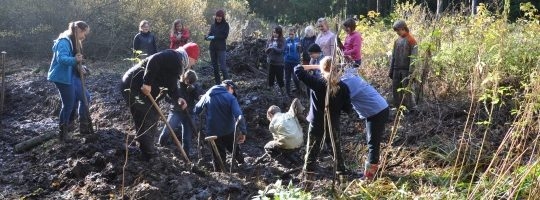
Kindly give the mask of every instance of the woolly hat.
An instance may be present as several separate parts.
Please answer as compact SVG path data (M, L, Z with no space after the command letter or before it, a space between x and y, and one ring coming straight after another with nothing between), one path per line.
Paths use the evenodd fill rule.
M195 43L190 42L190 43L185 44L182 48L185 50L188 55L188 57L192 58L196 60L198 60L198 59L200 52L199 46Z
M321 53L322 51L319 45L315 43L314 43L308 47L308 52L311 53Z
M225 12L224 11L220 9L220 10L217 11L215 15L216 17L220 17L224 18L225 16Z

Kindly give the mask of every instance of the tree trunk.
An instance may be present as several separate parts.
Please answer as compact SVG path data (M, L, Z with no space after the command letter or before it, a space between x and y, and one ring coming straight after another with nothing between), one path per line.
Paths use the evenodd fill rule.
M436 18L439 19L442 11L442 0L437 0L436 14Z
M471 14L472 16L476 15L477 11L476 9L478 2L477 0L471 0Z
M16 145L15 144L14 151L16 153L21 153L25 151L29 150L57 136L57 133L53 132L49 132L32 138L28 140L22 142Z

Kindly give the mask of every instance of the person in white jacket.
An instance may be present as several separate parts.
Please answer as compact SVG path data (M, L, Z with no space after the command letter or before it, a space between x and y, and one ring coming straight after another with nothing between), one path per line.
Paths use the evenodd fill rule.
M294 155L295 150L302 146L304 142L302 128L299 122L299 116L302 120L302 113L305 108L301 104L299 99L295 98L292 103L288 112L282 113L280 107L273 105L267 110L267 117L270 122L269 129L273 136L273 140L268 142L264 147L267 154L275 159L281 156L294 163L302 161Z

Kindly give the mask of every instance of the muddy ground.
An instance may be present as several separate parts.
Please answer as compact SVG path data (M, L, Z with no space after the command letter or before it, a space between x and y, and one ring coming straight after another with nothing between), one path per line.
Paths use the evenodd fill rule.
M248 123L248 136L245 144L240 146L248 164L235 169L233 174L212 172L210 149L204 145L202 159L198 160L198 154L190 155L196 167L187 166L173 146L159 147L159 157L147 162L141 161L137 145L129 138L126 143L126 134L134 134L131 118L117 87L123 72L131 64L123 63L88 62L88 66L94 70L88 81L88 87L92 94L91 114L97 131L94 137L80 136L76 130L72 131L70 141L62 143L55 138L26 152L16 154L12 150L16 144L38 135L57 131L57 116L61 106L56 87L45 79L49 61L10 60L8 64L5 111L1 118L0 151L0 199L97 199L120 198L122 194L131 199L250 199L260 190L279 179L300 185L299 173L293 173L289 176L281 176L286 172L300 165L266 159L254 166L252 161L264 153L263 145L271 139L265 114L266 108L275 103L287 109L289 101L283 99L267 88L264 73L244 70L233 72L233 78L239 86L240 103ZM392 147L386 149L388 165L396 165L384 172L383 176L394 178L408 173L409 169L420 166L429 167L444 165L444 161L434 159L428 162L416 155L423 149L452 140L460 131L466 116L463 111L467 109L466 104L459 106L433 101L425 103L418 114L408 116L402 121ZM342 117L342 139L347 166L353 172L359 171L365 157L366 148L362 122L354 114ZM317 179L311 192L316 195L328 196L331 186L331 160L328 153L323 153ZM197 69L204 88L208 89L212 85L211 69L206 62ZM388 95L388 79L382 74L372 74L374 83L383 94ZM382 147L388 147L389 130ZM304 96L298 95L306 106L309 100ZM393 126L390 118L387 128ZM164 111L167 105L161 104Z

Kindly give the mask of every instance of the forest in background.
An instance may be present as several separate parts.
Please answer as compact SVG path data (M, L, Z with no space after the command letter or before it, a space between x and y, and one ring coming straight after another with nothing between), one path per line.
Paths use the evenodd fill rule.
M207 32L212 21L212 17L217 9L222 8L227 11L227 17L231 27L231 36L227 42L236 41L257 31L261 32L260 36L266 37L271 26L275 24L285 25L308 24L314 23L317 18L326 16L341 19L354 16L367 16L369 11L375 11L384 19L389 19L384 22L388 25L395 16L391 16L397 3L410 2L394 0L389 1L375 0L362 1L358 0L334 0L330 1L322 0L313 1L293 0L263 0L259 1L229 0L224 1L216 0L199 1L195 0L177 0L173 1L155 0L135 0L131 1L119 0L99 0L95 1L77 0L4 0L0 9L0 49L7 51L9 56L38 57L43 57L51 54L52 41L65 29L70 21L81 20L88 22L91 27L91 34L85 44L85 54L92 59L107 60L113 58L124 58L131 55L132 39L138 31L138 22L144 19L151 21L152 30L158 39L158 48L163 49L168 46L168 33L172 22L176 19L183 19L192 32L192 40L203 44L203 37ZM502 10L503 0L457 1L427 0L417 2L427 6L432 13L436 13L438 7L440 14L452 14L469 13L472 3L487 3L489 9L494 12ZM517 0L511 1L510 10L510 19L516 19L522 15L519 10L519 4L527 0ZM533 5L540 8L540 2L534 1Z

